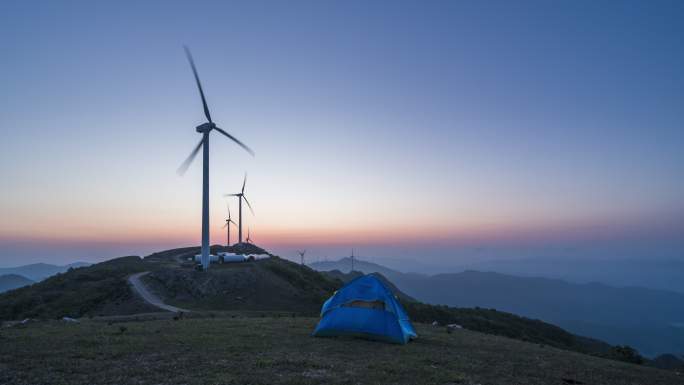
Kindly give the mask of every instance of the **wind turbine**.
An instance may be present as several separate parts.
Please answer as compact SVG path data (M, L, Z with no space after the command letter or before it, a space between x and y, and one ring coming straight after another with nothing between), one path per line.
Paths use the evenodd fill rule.
M350 272L353 272L354 270L354 249L352 249L351 258L350 256L351 260L351 268Z
M245 174L242 188L240 193L230 194L224 194L225 198L226 197L234 196L232 197L238 197L239 205L239 215L238 234L239 240L238 238L238 243L242 243L242 217L243 219L242 210L242 202L243 198L253 215L255 214L251 206L244 193L245 190L247 174Z
M251 244L252 242L251 238L250 237L250 231L248 227L248 234L246 240L246 242Z
M230 211L229 204L227 204L228 213L228 217L225 224L222 228L226 228L227 230L227 245L229 248L230 244L230 224L236 225L236 223L231 219L231 215Z
M179 175L183 175L187 170L201 148L203 149L203 180L202 203L202 233L201 262L204 270L208 269L209 263L209 193L209 134L213 129L224 135L236 143L253 156L254 152L246 145L219 127L212 121L205 97L192 56L188 48L184 47L187 58L191 66L201 98L207 122L196 127L196 131L202 134L202 138L185 161L181 165L178 170Z
M303 251L298 251L296 252L300 255L301 261L301 265L304 265L304 256L306 252L306 250L301 250Z

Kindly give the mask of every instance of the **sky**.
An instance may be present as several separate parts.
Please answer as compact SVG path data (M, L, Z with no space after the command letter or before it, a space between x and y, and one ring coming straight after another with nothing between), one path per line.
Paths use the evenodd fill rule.
M478 259L537 257L560 258L684 258L684 105L684 3L677 1L487 1L400 1L182 2L4 1L0 3L0 131L0 267L39 262L97 261L121 255L141 255L169 248L200 244L201 158L181 178L175 171L200 138L194 127L204 122L200 99L181 46L187 44L193 52L214 121L256 151L253 158L224 137L212 134L210 170L211 242L225 243L224 223L227 202L236 216L237 202L222 195L239 191L244 173L248 174L246 193L255 210L243 217L256 243L293 260L297 249L308 249L311 260L347 256L354 247L358 255L449 266Z

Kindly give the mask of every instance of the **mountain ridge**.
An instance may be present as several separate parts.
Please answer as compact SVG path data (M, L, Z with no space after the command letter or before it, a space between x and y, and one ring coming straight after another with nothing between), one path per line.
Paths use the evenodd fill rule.
M15 274L7 274L3 275L0 275L0 293L11 290L30 285L34 283L34 281L27 278L21 275Z
M91 263L81 262L80 261L64 265L57 265L45 263L36 263L12 267L8 267L0 268L0 275L15 274L23 276L33 281L41 281L56 274L62 273L72 268L77 268L89 266Z

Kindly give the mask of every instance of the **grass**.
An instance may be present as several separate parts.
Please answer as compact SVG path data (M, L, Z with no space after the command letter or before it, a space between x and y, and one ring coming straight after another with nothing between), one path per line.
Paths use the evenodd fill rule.
M465 330L447 334L443 328L416 323L419 339L404 346L387 344L356 339L318 338L309 337L318 319L294 317L267 317L247 318L233 315L179 320L163 319L133 322L84 321L79 324L48 321L2 329L0 333L0 383L21 385L32 384L377 384L609 384L684 384L684 377L672 372L588 356L546 346Z

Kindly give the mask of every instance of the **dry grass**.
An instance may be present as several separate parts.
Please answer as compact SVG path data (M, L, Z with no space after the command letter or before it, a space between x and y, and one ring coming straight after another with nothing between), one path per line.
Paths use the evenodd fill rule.
M510 339L463 330L448 334L441 328L418 324L419 339L405 346L400 346L354 339L322 339L309 337L317 320L312 318L274 317L245 318L218 314L213 318L192 318L179 321L168 319L110 323L99 321L85 321L79 324L66 324L55 320L0 330L0 384L355 384L609 384L684 384L684 377L671 372L603 359Z

